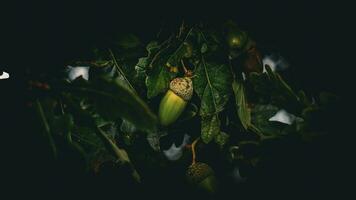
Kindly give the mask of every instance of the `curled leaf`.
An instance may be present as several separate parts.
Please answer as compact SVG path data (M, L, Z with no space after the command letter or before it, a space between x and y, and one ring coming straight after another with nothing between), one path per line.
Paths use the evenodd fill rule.
M248 107L246 99L245 94L244 88L242 84L237 82L235 79L232 84L233 91L235 95L235 101L237 108L237 113L240 119L241 123L245 129L248 129L251 125L251 112L249 108Z

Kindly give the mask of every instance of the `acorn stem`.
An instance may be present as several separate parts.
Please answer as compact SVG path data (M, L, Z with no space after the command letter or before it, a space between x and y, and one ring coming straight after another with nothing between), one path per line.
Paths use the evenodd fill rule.
M185 75L188 71L187 68L186 68L183 60L181 58L181 62Z
M198 136L198 138L194 140L191 146L192 150L192 164L190 165L194 165L196 162L196 155L195 148L197 141L198 143L199 138Z

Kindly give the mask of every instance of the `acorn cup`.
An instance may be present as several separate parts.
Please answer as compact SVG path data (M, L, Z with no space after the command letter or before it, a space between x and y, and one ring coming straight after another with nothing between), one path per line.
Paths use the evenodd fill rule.
M173 79L170 83L170 88L165 95L161 101L159 107L159 118L161 125L166 126L170 125L171 124L177 120L184 110L188 102L191 98L193 94L193 85L192 80L188 77L180 77Z
M203 191L207 192L211 194L215 193L217 189L217 181L212 168L208 165L204 163L200 162L196 162L188 167L186 174L187 181L193 186L194 186Z

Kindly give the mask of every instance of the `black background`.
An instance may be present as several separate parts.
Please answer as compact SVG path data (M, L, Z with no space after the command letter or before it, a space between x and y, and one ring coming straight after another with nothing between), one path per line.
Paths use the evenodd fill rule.
M11 73L11 79L0 82L1 89L6 92L0 95L3 107L1 116L4 129L0 132L7 137L1 140L1 152L4 162L4 174L8 175L7 184L18 194L41 194L49 197L64 196L68 193L83 195L84 181L70 184L71 180L66 176L58 182L56 178L63 175L49 175L51 171L59 173L58 169L45 169L48 162L45 155L30 131L24 99L26 84L25 68L29 68L34 71L50 71L54 68L62 67L67 61L86 54L94 44L106 45L104 38L112 37L117 32L131 32L148 41L162 25L174 27L184 20L189 23L204 21L212 23L218 23L230 18L251 34L258 41L282 53L290 63L293 70L293 76L301 80L299 86L311 93L324 90L333 92L345 98L351 83L352 66L347 61L353 59L350 55L352 18L349 9L340 2L336 4L300 1L293 3L287 1L273 2L242 2L236 1L227 3L222 1L208 2L165 1L159 2L111 2L99 1L94 3L88 2L75 3L51 2L32 3L16 2L1 7L0 68ZM343 195L343 179L349 176L345 169L349 166L346 156L346 151L351 151L345 142L347 133L340 128L340 132L313 148L318 153L300 152L299 156L307 158L302 161L311 161L310 171L304 173L310 176L316 175L308 180L296 182L286 179L278 179L286 182L277 184L281 189L268 186L269 181L264 181L247 189L256 195L265 196L285 195L307 197L327 196L331 194ZM279 175L281 176L298 171L297 167L290 166ZM167 193L157 191L157 198L175 198ZM104 194L120 198L120 189ZM340 106L340 110L348 110L350 106L346 103ZM96 193L94 187L88 194ZM188 198L190 194L180 194ZM299 172L295 176L304 174ZM235 194L237 199L240 194Z

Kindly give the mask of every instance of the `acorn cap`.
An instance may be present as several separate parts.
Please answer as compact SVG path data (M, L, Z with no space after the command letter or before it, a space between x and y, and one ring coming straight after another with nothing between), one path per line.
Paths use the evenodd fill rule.
M187 178L190 183L198 184L208 177L215 174L214 173L214 172L210 166L204 163L198 162L190 166L189 167L186 173Z
M192 80L188 77L179 78L181 77L173 79L170 83L170 90L171 90L177 95L186 101L189 101L191 98L193 94L193 85Z

